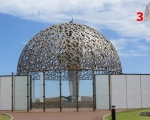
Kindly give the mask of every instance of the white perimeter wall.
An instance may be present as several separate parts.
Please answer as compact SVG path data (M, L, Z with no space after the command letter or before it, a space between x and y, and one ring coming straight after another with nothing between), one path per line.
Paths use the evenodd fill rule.
M27 76L15 76L14 83L14 110L27 110Z
M95 77L96 91L96 109L109 109L109 89L108 85L109 87L108 75L96 75Z
M11 90L12 86L12 82L11 81L12 77L0 77L0 110L11 110L12 108L12 88Z
M140 81L140 75L126 75L127 79L127 108L141 108L141 88L140 83L141 79Z
M14 76L13 79L13 107L14 110L27 110L27 76ZM11 110L12 108L12 76L6 76L4 77L0 77L0 110ZM29 102L30 104L30 101Z
M111 78L111 97L112 105L115 105L117 109L118 108L126 108L127 106L126 90L126 83L125 76L123 75L111 75L110 80Z
M141 80L142 94L142 108L145 108L150 107L150 76L148 75L141 75Z
M116 108L146 108L150 107L150 75L110 75L110 90L111 98L110 96L111 102L111 106L115 104ZM109 87L108 83L109 79L108 75L95 75L96 85L96 108L98 109L102 109L109 108L108 104L109 98L107 97L105 97L109 95ZM107 102L107 106L106 104Z

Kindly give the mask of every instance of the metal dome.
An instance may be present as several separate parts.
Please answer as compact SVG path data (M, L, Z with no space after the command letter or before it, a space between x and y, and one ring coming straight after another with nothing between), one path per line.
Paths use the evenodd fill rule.
M59 70L96 70L117 73L122 73L122 69L120 60L118 55L115 49L109 40L103 35L96 30L88 26L74 23L62 23L64 24L60 24L54 25L45 29L41 31L30 40L24 48L19 58L17 70L18 74L20 74L28 72L38 72L42 71Z

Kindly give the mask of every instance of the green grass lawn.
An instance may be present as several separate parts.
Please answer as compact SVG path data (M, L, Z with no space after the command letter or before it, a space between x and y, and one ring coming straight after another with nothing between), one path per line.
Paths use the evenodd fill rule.
M10 117L2 114L0 114L0 120L10 120Z
M116 114L116 120L150 120L150 117L141 116L140 114L143 110L144 111L150 112L150 109L142 109L138 110L134 110L128 111L117 113ZM112 120L111 117L111 115L108 116L108 118L107 116L105 120Z

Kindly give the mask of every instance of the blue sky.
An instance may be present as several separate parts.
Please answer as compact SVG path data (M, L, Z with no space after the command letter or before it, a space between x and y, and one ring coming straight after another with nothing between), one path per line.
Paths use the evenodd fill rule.
M66 0L59 0L55 1L49 0L44 0L40 1L34 0L28 0L24 1L20 0L0 0L0 61L0 75L10 75L13 71L16 75L17 67L17 63L20 55L27 42L35 35L43 29L52 25L60 23L69 22L73 17L75 23L84 24L92 27L96 29L106 36L110 40L117 50L121 60L123 71L123 73L150 73L150 34L149 30L150 26L150 21L136 22L137 15L136 13L140 11L144 13L146 6L149 2L148 0L143 1L137 0L101 0L76 0L72 1Z

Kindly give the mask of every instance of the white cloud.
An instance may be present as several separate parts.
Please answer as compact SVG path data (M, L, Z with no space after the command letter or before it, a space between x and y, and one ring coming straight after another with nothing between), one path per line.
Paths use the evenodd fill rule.
M116 40L110 40L110 41L113 45L117 51L120 51L124 49L127 44L128 41L129 43L129 40L127 39L120 39Z
M144 54L136 53L119 53L119 56L126 57L135 57L144 56L148 56L148 54Z
M136 13L140 11L144 13L146 6L149 2L149 0L145 0L141 2L140 0L85 0L56 0L58 1L50 0L44 0L40 1L36 0L0 0L0 13L8 14L16 16L21 18L35 21L48 22L54 24L58 23L69 22L72 18L73 17L75 22L80 23L82 23L93 27L100 31L102 29L107 29L112 30L117 33L120 37L124 39L112 40L110 40L113 44L118 52L120 56L125 56L123 57L132 56L147 56L147 54L142 54L137 50L133 50L127 49L128 45L131 44L136 43L140 40L145 40L146 42L150 42L150 31L149 33L150 22L148 21L137 22L136 20L138 16L137 15ZM141 50L145 50L150 48L138 47ZM23 44L27 44L27 42L23 42ZM127 39L124 38L132 38L133 39Z
M22 44L26 45L28 42L22 42Z
M138 47L140 50L133 50L133 43L134 45L135 43L138 44L136 40L137 39L120 39L116 40L110 40L113 45L117 51L119 55L119 56L126 57L132 57L143 56L147 56L149 55L144 53L144 54L140 51L143 50L150 50L150 48L145 46L138 46ZM132 46L132 50L129 49L129 45L131 45Z
M150 37L150 34L148 30L150 25L150 23L148 22L136 22L137 14L135 14L139 11L144 12L145 10L146 5L148 4L149 0L145 0L141 2L140 0L86 0L56 0L58 1L50 0L44 0L40 1L34 0L0 0L0 13L4 13L9 14L20 17L26 19L37 21L56 23L69 22L71 19L73 15L75 22L83 23L94 27L99 30L103 28L104 29L108 29L116 31L116 32L122 36L128 37L132 37L140 39L145 39L149 37Z
M150 38L148 38L150 37L146 38L146 42L150 42Z
M138 51L133 50L129 50L130 53L136 53Z
M150 47L146 46L138 46L138 48L144 51L149 51L150 49Z

